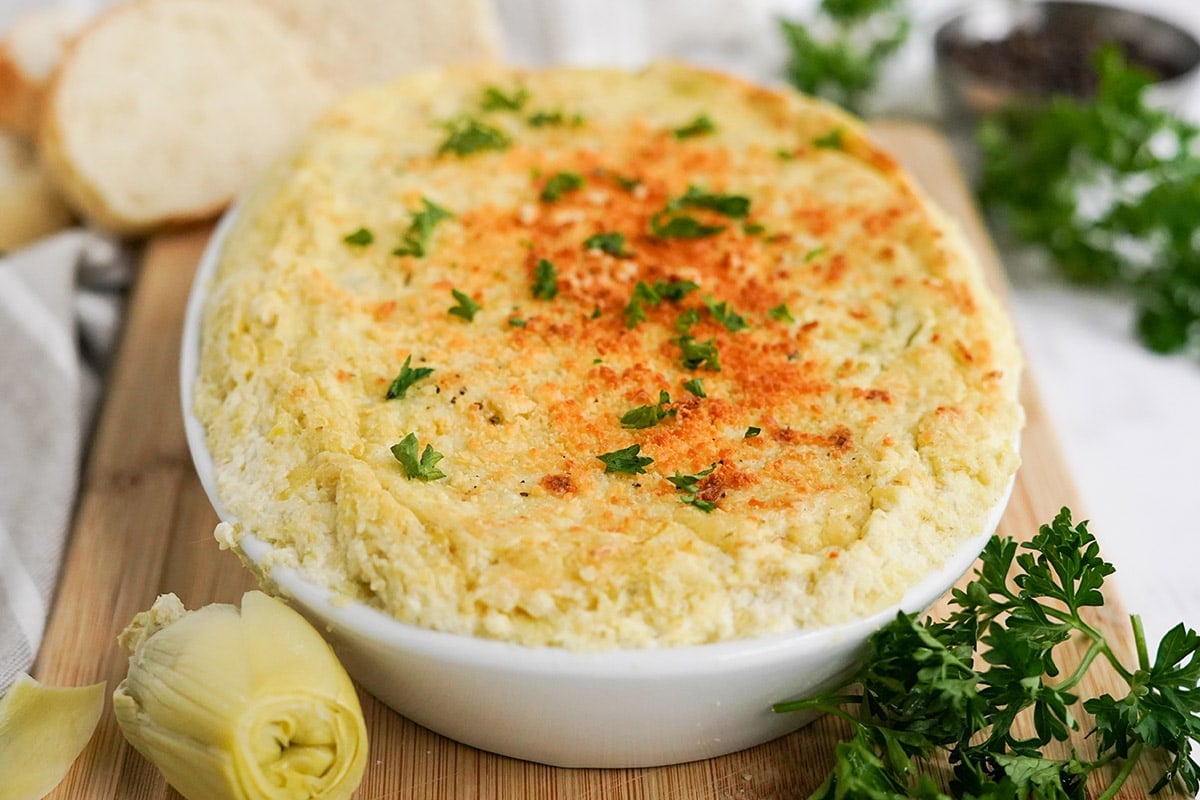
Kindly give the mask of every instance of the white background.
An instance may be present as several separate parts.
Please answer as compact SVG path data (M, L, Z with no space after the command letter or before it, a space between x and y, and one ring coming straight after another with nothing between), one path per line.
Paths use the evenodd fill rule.
M1200 483L1195 450L1200 446L1200 359L1157 357L1140 348L1130 335L1131 311L1120 299L1067 287L1043 272L1020 267L1014 258L1005 258L1013 286L1016 321L1028 355L1030 371L1042 393L1084 503L1076 513L1088 516L1108 558L1117 566L1116 581L1129 609L1141 614L1153 639L1179 620L1200 628L1200 585L1196 578L1200 555ZM774 20L776 15L803 16L816 0L497 0L513 60L523 63L549 62L636 65L656 56L673 56L727 68L762 81L778 80L784 50ZM937 111L928 38L938 22L966 3L952 0L909 0L919 20L913 40L890 71L872 106L876 112L930 115ZM1122 4L1173 19L1200 36L1200 0L1127 0ZM0 0L0 29L6 28L23 9L49 4L35 0ZM1200 102L1194 100L1181 109L1189 116L1200 119ZM72 0L63 4L87 9L100 3Z

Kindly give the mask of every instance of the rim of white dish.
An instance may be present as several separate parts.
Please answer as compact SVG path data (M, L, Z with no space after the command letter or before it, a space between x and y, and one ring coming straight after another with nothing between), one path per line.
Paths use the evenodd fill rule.
M862 638L900 613L921 612L947 591L972 565L1001 520L1016 481L1014 473L998 503L990 511L984 529L963 542L941 566L905 592L900 601L869 616L836 625L705 644L594 651L579 651L556 647L533 647L466 634L438 631L409 624L356 600L349 600L305 577L298 568L278 565L265 568L281 591L333 624L389 648L396 648L457 662L486 662L491 669L540 674L563 673L567 667L572 674L607 679L644 678L649 674L696 674L720 672L742 662L783 660L798 650L808 650L849 638ZM181 400L186 439L201 485L221 520L231 523L235 519L220 504L215 485L215 467L207 447L205 429L194 413L194 389L199 370L200 326L210 283L216 271L224 241L237 220L240 205L233 206L221 217L198 264L186 307L180 361ZM273 547L252 534L243 534L238 543L243 554L260 569Z

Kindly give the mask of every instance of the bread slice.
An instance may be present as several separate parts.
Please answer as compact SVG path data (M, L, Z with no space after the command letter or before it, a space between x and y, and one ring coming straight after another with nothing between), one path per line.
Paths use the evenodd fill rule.
M417 68L458 63L499 62L502 57L499 25L492 3L486 0L279 0L251 0L273 14L310 44L316 68L341 91L388 80Z
M66 47L91 16L79 9L58 6L33 9L19 18L0 42L0 126L28 137L35 135L47 85Z
M0 253L11 251L72 224L73 217L64 200L53 187L38 164L31 143L13 134L0 132Z
M39 138L43 164L74 207L91 222L123 235L143 234L168 225L206 218L218 212L327 105L335 92L331 84L314 70L308 47L270 13L255 5L234 0L138 0L112 8L79 36L60 65L50 87Z

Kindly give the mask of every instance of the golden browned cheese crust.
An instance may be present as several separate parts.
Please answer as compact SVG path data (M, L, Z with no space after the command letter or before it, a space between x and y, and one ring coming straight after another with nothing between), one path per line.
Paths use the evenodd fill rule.
M637 73L600 70L436 71L354 94L325 117L247 205L225 248L206 308L196 404L217 469L218 493L235 526L279 546L277 560L300 566L318 581L415 625L529 644L598 649L709 643L844 621L885 607L982 528L1017 467L1019 357L1009 324L957 234L853 118L812 100L665 63ZM507 146L463 155L447 151L448 121L469 119L503 132ZM435 480L412 479L390 449L411 433L442 456ZM396 255L425 199L454 214L433 226L422 255ZM637 445L644 473L607 472L598 456ZM397 399L385 395L408 358L412 367L433 369ZM622 425L623 414L648 405L663 417L646 429ZM481 306L472 320L449 313L456 290ZM488 86L524 103L518 111L485 102ZM577 186L542 195L559 173L578 175ZM552 264L554 297L534 293ZM361 227L374 234L370 245L344 241ZM661 298L636 287L676 287ZM703 398L684 386L698 378Z

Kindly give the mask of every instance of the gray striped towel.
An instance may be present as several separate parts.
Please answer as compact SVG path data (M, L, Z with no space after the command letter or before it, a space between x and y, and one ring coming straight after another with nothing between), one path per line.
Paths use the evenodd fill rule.
M131 272L129 255L102 236L74 229L0 260L0 694L4 693L19 672L29 670L40 646L75 503L81 456L98 398L101 377L118 332L122 300Z

